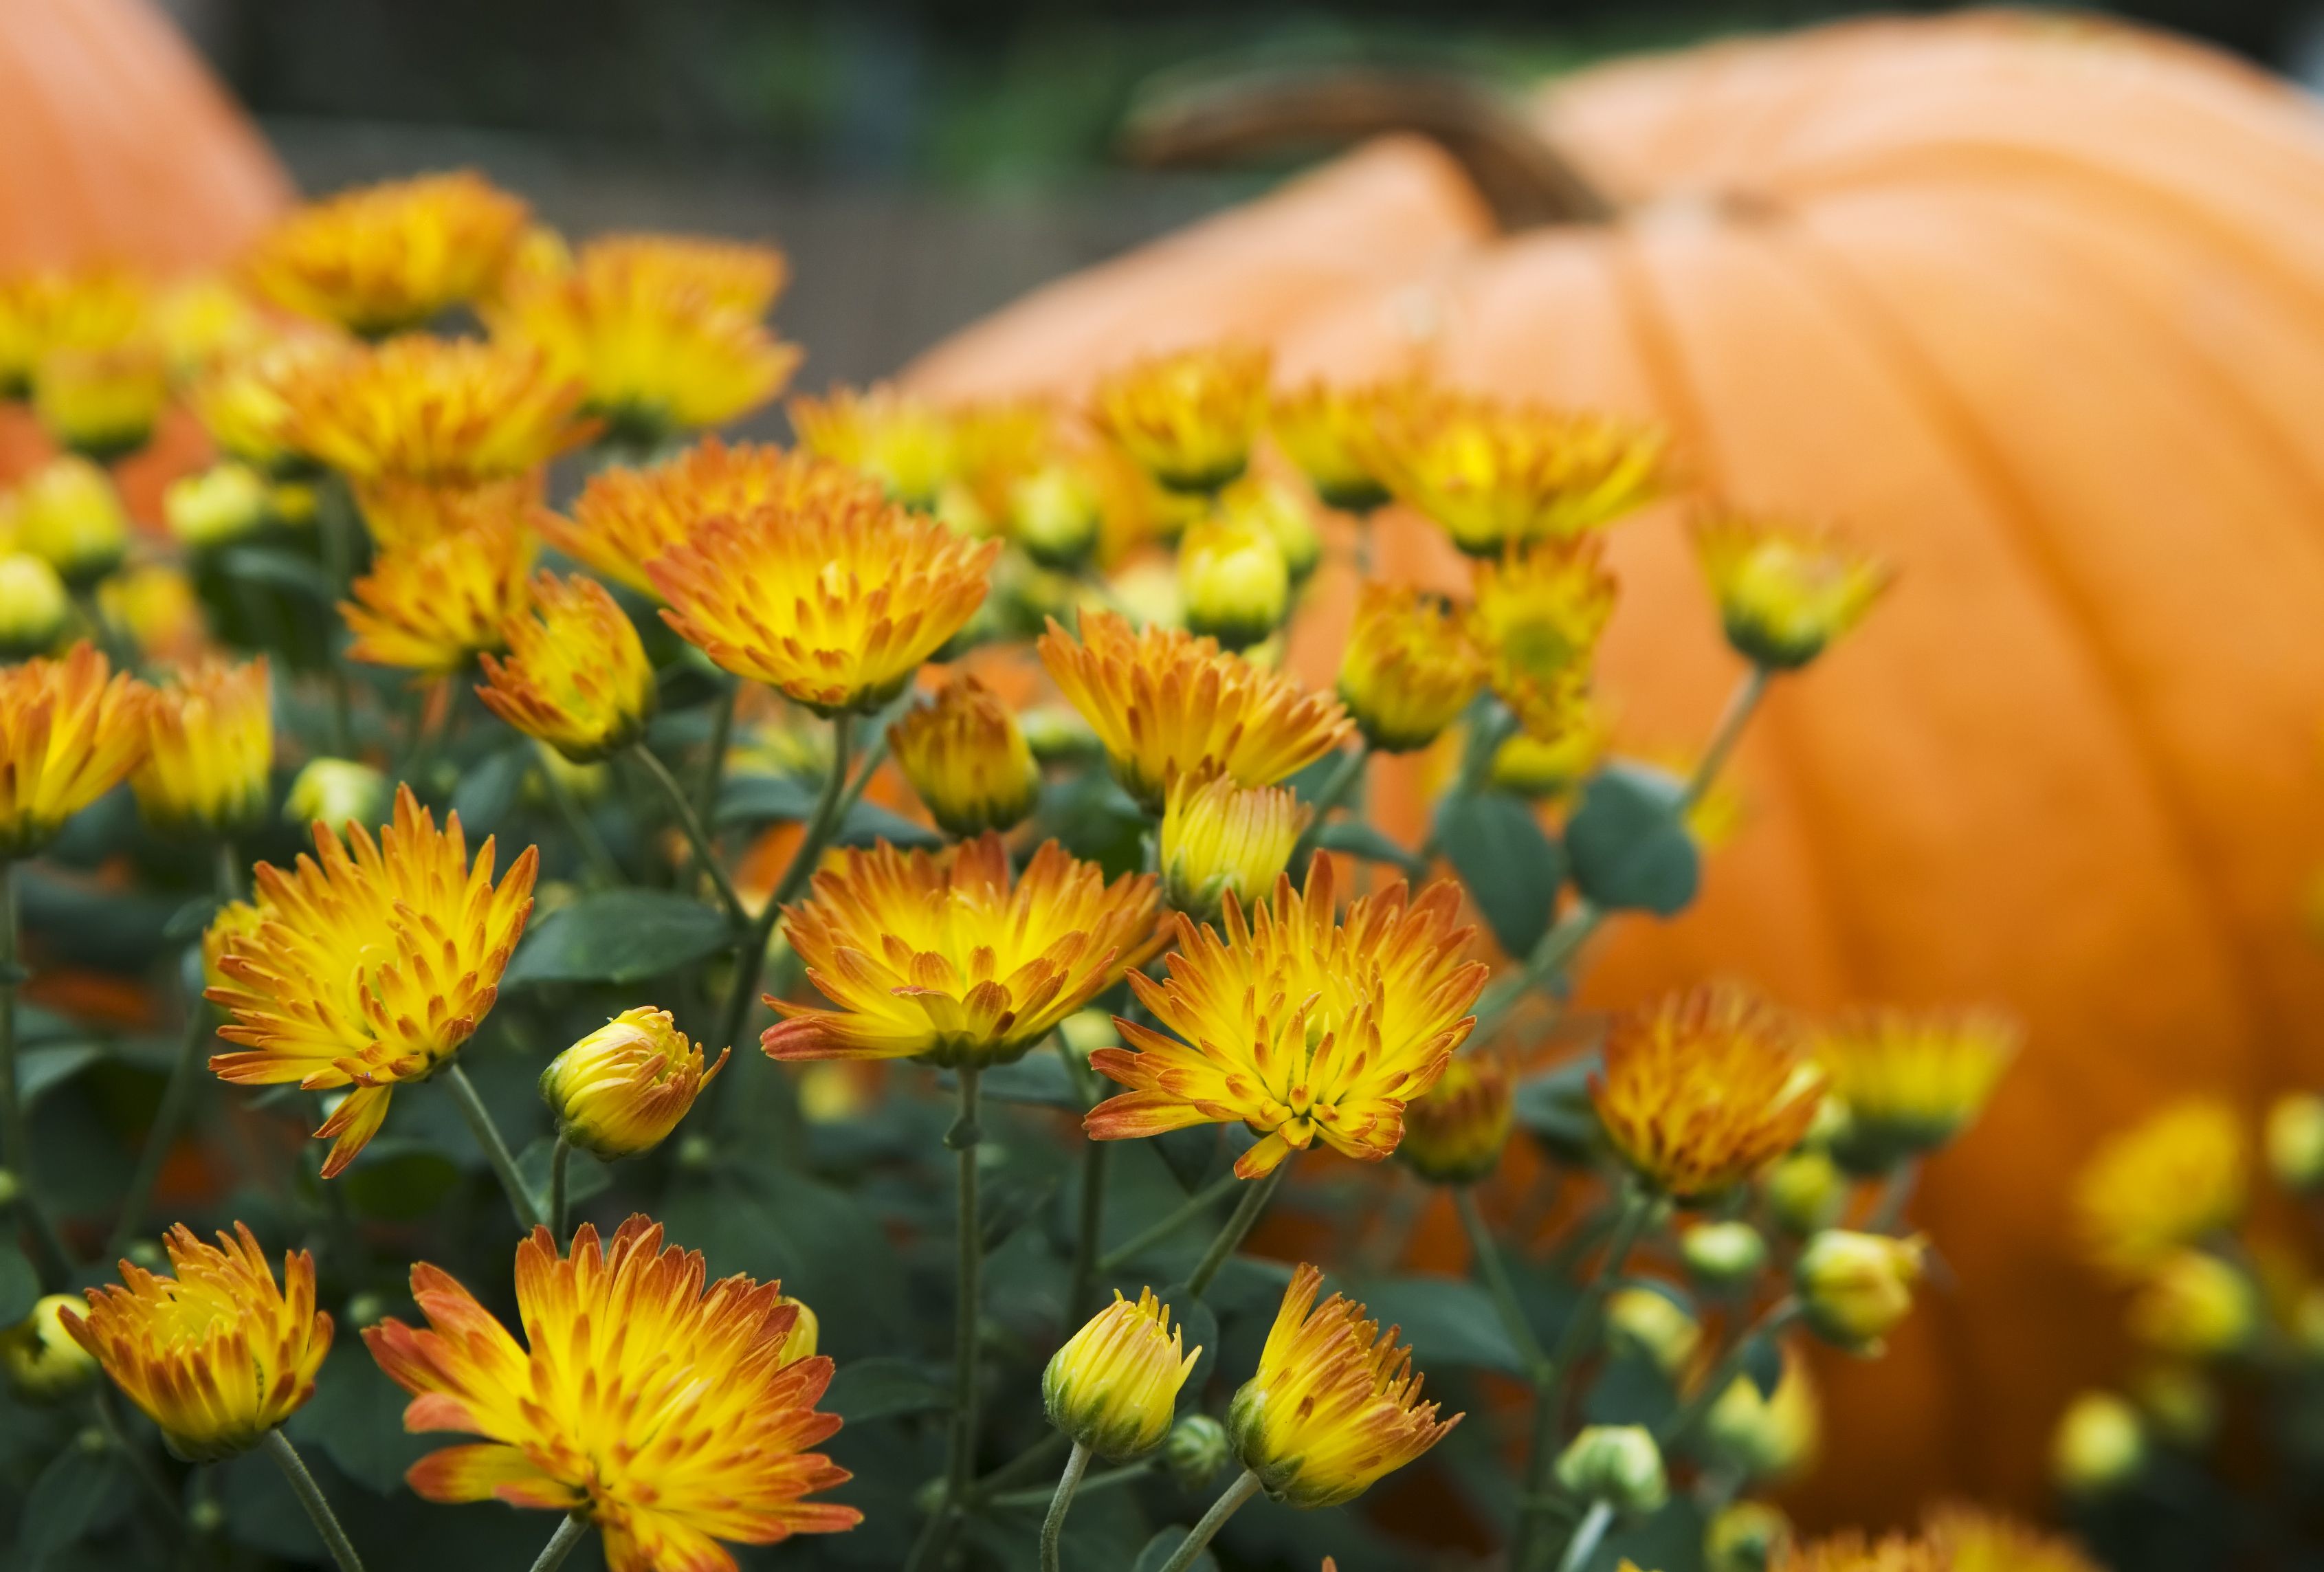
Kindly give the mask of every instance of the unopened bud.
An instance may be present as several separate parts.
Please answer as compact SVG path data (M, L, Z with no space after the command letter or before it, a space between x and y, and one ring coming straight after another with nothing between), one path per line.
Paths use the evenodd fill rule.
M1189 1414L1175 1423L1164 1445L1163 1462L1165 1468L1181 1489L1194 1493L1207 1486L1227 1462L1230 1441L1223 1425L1205 1414Z
M1748 1281L1761 1271L1769 1257L1766 1241L1757 1229L1740 1221L1703 1222L1686 1228L1679 1239L1681 1254L1691 1272L1704 1284L1726 1288Z
M54 1294L41 1298L27 1318L0 1334L0 1371L4 1371L10 1389L20 1398L40 1404L59 1401L88 1387L98 1374L98 1363L67 1329L60 1314L67 1309L84 1314L88 1307L78 1295Z
M1561 1454L1554 1467L1557 1483L1568 1493L1589 1502L1605 1502L1625 1515L1644 1516L1659 1510L1668 1497L1667 1482L1661 1453L1650 1431L1639 1425L1585 1427Z
M1851 1352L1870 1355L1880 1351L1886 1335L1911 1311L1914 1288L1921 1274L1925 1246L1920 1240L1828 1228L1810 1238L1794 1264L1794 1278L1808 1324L1828 1341Z
M2163 1355L2201 1360L2234 1354L2248 1343L2260 1323L2259 1290L2247 1275L2215 1255L2198 1250L2182 1248L2164 1259L2141 1281L2126 1310L2126 1323L2133 1336Z
M383 772L372 766L344 759L325 757L310 760L293 780L284 797L284 818L300 824L319 820L337 833L351 822L369 828L378 825L387 817L390 807L390 784Z
M2264 1129L2264 1148L2270 1170L2279 1184L2294 1192L2308 1192L2324 1187L2324 1096L2297 1092L2279 1097L2268 1111Z
M1788 1231L1803 1236L1830 1226L1838 1217L1847 1199L1848 1180L1828 1153L1812 1147L1798 1151L1771 1165L1761 1183L1771 1216Z
M2062 1415L2052 1442L2052 1473L2057 1485L2069 1495L2086 1496L2106 1493L2130 1481L2144 1465L2145 1439L2138 1415L2129 1403L2109 1392L2089 1391L2076 1398Z
M1688 1365L1701 1344L1702 1328L1696 1318L1665 1294L1648 1288L1623 1288L1608 1296L1605 1310L1605 1334L1609 1347L1617 1353L1644 1357L1667 1376L1675 1376Z
M1720 1510L1706 1529L1703 1551L1704 1572L1766 1572L1778 1563L1794 1540L1793 1525L1783 1512L1771 1504L1755 1501L1738 1501Z

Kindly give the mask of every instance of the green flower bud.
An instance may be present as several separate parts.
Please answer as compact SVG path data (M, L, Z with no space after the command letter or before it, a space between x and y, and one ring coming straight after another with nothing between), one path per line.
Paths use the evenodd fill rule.
M1607 1503L1627 1516L1646 1516L1658 1510L1667 1499L1668 1489L1662 1455L1650 1431L1641 1425L1585 1427L1560 1455L1555 1466L1555 1479L1565 1491L1586 1501Z
M1204 1414L1190 1414L1176 1422L1165 1443L1162 1460L1166 1470L1181 1489L1190 1492L1201 1491L1210 1484L1229 1458L1229 1440L1223 1425Z
M1738 1221L1697 1223L1684 1231L1679 1241L1681 1254L1690 1271L1704 1284L1728 1288L1748 1281L1763 1269L1768 1258L1767 1243L1756 1228Z

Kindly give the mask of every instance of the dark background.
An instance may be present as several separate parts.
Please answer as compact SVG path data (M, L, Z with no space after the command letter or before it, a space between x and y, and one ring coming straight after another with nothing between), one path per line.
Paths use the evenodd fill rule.
M1738 4L1575 2L1172 5L1167 0L1098 0L1075 5L950 0L161 0L272 135L301 185L311 191L420 169L475 165L530 197L546 217L576 234L620 226L704 229L779 240L794 254L798 280L779 319L811 351L807 383L878 376L935 338L1046 279L1105 256L1250 190L1267 176L1162 175L1124 169L1112 154L1112 134L1130 98L1159 73L1286 60L1362 59L1449 65L1513 82L1627 51L1803 23L1866 8L1758 0ZM2324 0L2144 0L2115 12L2190 32L2307 80L2324 79Z

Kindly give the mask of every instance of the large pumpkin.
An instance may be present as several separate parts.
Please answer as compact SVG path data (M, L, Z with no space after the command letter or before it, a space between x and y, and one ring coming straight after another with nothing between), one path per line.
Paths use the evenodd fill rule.
M2098 1134L2175 1091L2203 1085L2250 1100L2286 1079L2324 1080L2324 970L2297 920L2302 883L2324 855L2324 120L2292 90L2204 51L2108 24L1988 14L1851 24L1598 69L1548 87L1530 108L1536 130L1611 202L1604 217L1502 234L1452 158L1415 139L1380 141L1265 199L1033 297L931 352L911 376L944 394L1074 385L1129 351L1231 330L1274 341L1286 374L1364 375L1417 361L1448 381L1662 419L1703 485L1740 503L1839 518L1902 565L1900 587L1862 634L1774 698L1738 763L1754 816L1683 920L1618 932L1593 961L1588 993L1615 1002L1713 971L1745 974L1798 1003L1996 1000L2025 1018L2032 1043L1985 1124L1932 1166L1916 1211L1950 1260L1949 1278L1882 1361L1826 1369L1834 1438L1816 1486L1815 1513L1901 1518L1935 1490L2039 1501L2045 1437L2067 1395L2120 1372L2111 1308L2071 1259L2063 1189ZM1613 547L1626 596L1604 662L1632 732L1668 744L1701 735L1733 677L1673 515L1624 526ZM1450 569L1424 530L1389 520L1407 573Z

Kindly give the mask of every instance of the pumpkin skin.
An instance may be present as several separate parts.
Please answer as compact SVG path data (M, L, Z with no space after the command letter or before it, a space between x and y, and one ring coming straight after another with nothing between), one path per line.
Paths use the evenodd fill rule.
M1544 89L1537 123L1622 209L1611 223L1495 236L1448 195L1430 235L1382 229L1379 244L1430 260L1399 277L1282 305L1267 211L1306 201L1360 162L1426 158L1411 142L1379 143L1281 195L1029 299L929 354L912 375L933 393L1078 389L1093 370L1134 351L1248 328L1259 296L1286 379L1425 367L1447 382L1665 421L1702 486L1743 505L1829 516L1895 560L1901 580L1862 632L1772 698L1735 765L1752 815L1681 920L1622 923L1589 960L1584 998L1614 1004L1712 973L1745 976L1795 1004L1996 1003L2024 1019L2030 1043L1982 1124L1930 1165L1914 1210L1950 1264L1879 1362L1823 1361L1831 1444L1801 1505L1812 1521L1900 1521L1946 1492L2039 1506L2049 1430L2069 1394L2124 1373L2115 1305L2072 1258L2063 1195L2098 1136L2179 1091L2207 1087L2252 1105L2272 1087L2324 1081L2324 969L2299 923L2301 886L2324 856L2324 791L2314 744L2324 704L2324 119L2288 88L2203 51L2113 24L1981 13L1938 20L1864 22L1600 68ZM1602 661L1628 743L1686 746L1704 735L1734 677L1674 508L1622 525L1611 548L1624 595ZM1460 567L1425 525L1384 513L1384 570L1458 585ZM1347 610L1345 579L1323 588L1302 647L1325 674ZM1208 293L1147 316L1133 306L1168 254Z

